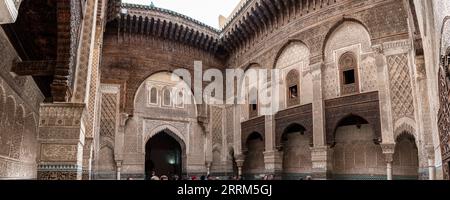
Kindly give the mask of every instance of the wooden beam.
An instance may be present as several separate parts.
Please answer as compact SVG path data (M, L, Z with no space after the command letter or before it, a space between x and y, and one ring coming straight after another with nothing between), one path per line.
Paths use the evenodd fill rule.
M12 67L11 71L15 73L20 76L53 76L54 74L55 69L56 65L56 61L55 60L47 61L29 61L15 62Z

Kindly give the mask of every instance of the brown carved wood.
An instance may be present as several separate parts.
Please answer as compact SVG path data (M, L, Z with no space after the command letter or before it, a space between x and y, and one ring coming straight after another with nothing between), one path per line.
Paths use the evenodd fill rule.
M85 3L78 0L59 0L57 3L57 21L58 25L57 32L57 64L55 70L53 82L51 85L51 89L53 101L58 102L66 102L71 98L73 87L73 82L77 57L77 53L82 16L82 4Z
M366 120L370 124L373 129L375 133L374 141L378 143L381 142L381 131L380 114L379 99L378 92L369 92L371 93L366 93L349 96L328 100L325 101L326 129L326 140L329 145L333 145L335 138L335 133L338 125L341 120L349 116L354 115L361 117Z
M247 146L246 145L247 139L252 133L256 132L260 134L263 138L264 140L265 132L265 116L259 116L261 117L254 118L247 121L241 123L241 143L243 151L245 151L247 150Z
M312 108L312 104L308 104L306 105L299 106L279 111L275 116L276 129L275 133L276 141L276 149L280 149L282 145L282 137L287 127L293 124L298 124L302 126L306 129L304 133L309 136L311 146L313 143L313 121Z
M54 70L56 65L56 61L52 60L50 61L28 61L16 62L12 67L11 71L15 73L20 76L51 76L54 74Z

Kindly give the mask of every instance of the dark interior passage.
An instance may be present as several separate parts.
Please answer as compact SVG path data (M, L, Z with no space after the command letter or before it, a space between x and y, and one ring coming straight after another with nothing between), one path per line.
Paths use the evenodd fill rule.
M146 147L145 162L145 166L146 178L150 180L153 170L157 176L165 175L168 176L177 175L181 176L182 162L181 156L182 150L180 144L172 137L164 131L159 133L154 136L147 142Z

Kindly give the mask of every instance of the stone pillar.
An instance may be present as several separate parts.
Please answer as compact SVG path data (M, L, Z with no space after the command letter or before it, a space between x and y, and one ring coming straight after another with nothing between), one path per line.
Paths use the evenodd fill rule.
M386 166L386 170L387 180L393 180L393 173L392 168L393 156L395 149L395 144L389 143L385 143L381 144L382 151L385 156Z
M325 123L325 108L322 89L322 75L323 61L315 64L311 65L312 74L313 78L313 116L313 147L311 152L312 160L312 167L313 177L316 179L327 179L329 174L332 169L332 151L327 145Z
M282 169L282 152L278 151L275 147L275 140L276 142L275 135L276 135L275 130L276 127L274 115L266 115L265 118L265 137L264 135L265 143L265 148L264 157L265 169L266 173L273 174L277 176L281 175Z
M116 173L116 178L117 180L121 180L122 163L123 162L122 160L118 160L117 162L116 160L116 171L117 175Z
M394 130L392 120L393 122L391 111L392 107L391 106L391 102L389 82L388 78L389 78L388 68L382 45L374 46L374 50L376 53L375 63L377 67L377 84L379 97L380 113L380 120L382 140L385 143L394 143Z
M262 154L264 154L264 160L266 173L271 174L272 174L277 178L281 178L282 172L283 151L274 150L272 151L266 151Z
M418 123L420 123L419 129L421 133L423 133L424 146L427 157L427 160L420 162L419 166L424 166L425 161L428 169L424 169L420 170L423 174L418 175L424 179L435 180L435 175L434 150L432 132L433 129L431 117L429 93L428 91L427 74L425 64L424 56L422 54L421 56L417 55L415 58L415 62L417 74L416 75L417 88L416 88L418 96L417 101L419 114L419 118ZM428 174L425 172L428 171Z
M18 14L19 6L22 0L3 0L1 1L0 2L0 24L4 24L13 23L16 21Z
M85 103L88 101L89 92L90 88L93 59L94 53L96 32L98 3L98 0L93 0L89 1L86 1L85 13L83 18L80 44L79 51L78 55L79 57L77 65L76 75L74 78L75 81L74 94L72 98L72 102Z
M93 138L85 138L85 144L83 150L83 166L82 179L85 180L91 180L92 165L93 147Z
M85 128L85 121L86 117L84 104L68 103L53 103L47 104L43 103L40 108L40 118L38 140L38 174L37 178L41 180L78 180L82 179L83 152Z
M243 172L242 170L245 159L245 156L241 154L241 155L236 156L236 164L238 168L238 176L242 176Z
M428 145L425 147L426 151L428 160L428 162L429 180L435 180L436 178L435 158L434 153L434 146L432 145Z
M129 115L125 113L121 113L118 117L119 119L117 131L115 134L114 141L115 139L114 149L114 153L116 162L122 162L123 158L124 140L126 122L129 118Z
M330 148L326 146L321 146L323 147L315 147L311 148L312 173L313 178L316 179L326 179L330 178L332 170L332 162L333 150Z
M211 168L212 164L212 162L207 161L206 163L205 161L205 165L207 170L207 175L210 175Z

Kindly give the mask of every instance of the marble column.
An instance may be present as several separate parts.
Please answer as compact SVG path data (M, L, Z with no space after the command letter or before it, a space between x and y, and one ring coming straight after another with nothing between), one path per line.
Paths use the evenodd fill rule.
M121 160L117 161L116 162L116 171L117 175L116 173L116 178L117 180L121 180L122 165L123 161Z
M426 150L428 162L429 180L435 180L436 178L436 174L435 159L434 150L435 150L433 145L427 145L425 148Z
M114 160L115 158L116 162L120 162L124 159L123 157L125 134L125 129L126 123L129 118L129 115L126 113L122 113L118 115L119 119L118 126L114 139Z
M383 143L385 144L381 144L382 151L385 157L386 165L386 172L387 180L393 180L393 169L392 167L393 157L395 149L395 144L389 143Z
M207 170L207 175L210 175L211 168L212 164L212 162L207 161L206 163L205 161L205 165Z
M243 165L245 160L245 156L242 154L240 154L236 156L236 164L238 168L238 176L242 176L243 174Z

